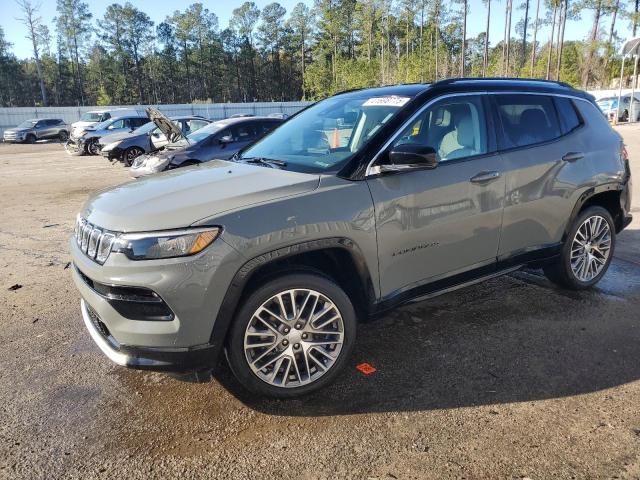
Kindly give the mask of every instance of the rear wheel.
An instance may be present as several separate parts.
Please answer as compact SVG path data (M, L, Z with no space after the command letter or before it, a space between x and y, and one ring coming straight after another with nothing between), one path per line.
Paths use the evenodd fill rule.
M68 132L63 130L64 131L60 131L58 137L61 142L65 142L67 141L69 137Z
M283 276L268 282L249 296L237 315L231 329L227 347L227 356L233 372L243 386L253 392L270 397L289 398L309 393L323 387L332 382L344 367L354 345L356 332L356 318L353 306L344 291L330 279L314 274L298 273Z
M616 237L614 223L610 213L602 207L594 206L582 211L575 220L567 236L567 240L563 246L559 261L555 264L545 267L544 272L550 280L564 287L576 290L588 288L597 283L605 274L613 257Z
M126 166L130 167L135 159L136 158L144 153L144 152L141 148L137 147L130 147L124 152L123 157Z

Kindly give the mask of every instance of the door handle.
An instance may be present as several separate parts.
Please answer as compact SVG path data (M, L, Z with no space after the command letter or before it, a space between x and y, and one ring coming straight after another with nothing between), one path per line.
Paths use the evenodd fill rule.
M567 152L562 158L563 161L569 162L573 162L582 159L585 155L581 152Z
M471 178L469 182L476 183L487 183L500 177L501 176L500 172L496 171L490 171L486 172L481 172Z

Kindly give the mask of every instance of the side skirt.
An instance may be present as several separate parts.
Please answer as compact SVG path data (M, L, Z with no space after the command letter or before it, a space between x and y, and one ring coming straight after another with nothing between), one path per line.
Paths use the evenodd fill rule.
M525 250L506 256L497 258L495 263L418 286L410 290L391 295L374 304L370 312L370 317L376 317L392 309L405 304L419 302L500 276L513 272L527 266L537 267L552 261L558 257L562 247L562 242Z

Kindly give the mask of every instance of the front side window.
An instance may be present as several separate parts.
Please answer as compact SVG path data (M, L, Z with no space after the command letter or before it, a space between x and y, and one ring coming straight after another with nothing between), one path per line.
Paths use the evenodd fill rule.
M552 97L540 95L499 94L495 96L498 111L504 131L503 143L505 148L522 147L552 140L562 136Z
M463 96L442 99L430 106L410 125L403 131L393 145L414 144L432 147L435 151L438 160L442 162L484 154L488 152L487 141L487 130L484 110L481 96Z
M338 168L346 163L364 147L386 123L410 101L410 97L391 95L382 96L366 90L361 92L335 96L319 102L305 110L277 128L269 135L263 138L243 152L240 158L250 158L255 157L285 161L288 169L307 172L320 172Z

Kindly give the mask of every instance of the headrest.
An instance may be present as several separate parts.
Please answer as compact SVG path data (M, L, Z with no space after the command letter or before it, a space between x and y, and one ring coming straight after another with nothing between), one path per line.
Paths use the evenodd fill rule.
M523 111L520 117L520 125L525 127L538 128L547 126L547 122L546 117L543 111L539 109L535 108L530 108Z
M467 148L475 149L475 139L473 122L470 114L466 114L468 115L461 117L457 122L456 132L457 130L457 141L460 146Z

